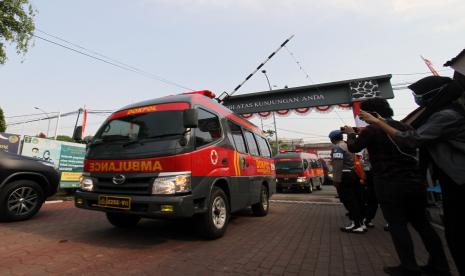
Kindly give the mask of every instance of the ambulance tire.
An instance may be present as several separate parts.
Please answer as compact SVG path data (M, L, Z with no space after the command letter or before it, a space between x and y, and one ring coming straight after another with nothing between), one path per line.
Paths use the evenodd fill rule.
M121 228L128 228L136 226L141 219L141 217L139 216L128 214L117 213L107 212L106 215L108 220L113 226Z
M306 190L308 193L312 193L313 191L314 186L313 181L314 180L310 180L308 187L307 186Z
M230 216L230 208L228 199L224 191L220 188L215 186L213 188L207 208L207 212L198 216L197 219L197 226L200 234L206 238L211 240L216 239L222 237L225 233L229 222Z
M317 188L317 190L322 190L322 188L323 182L321 178L319 178L319 184Z
M260 202L256 203L251 206L253 214L256 216L265 216L268 214L269 206L269 195L268 188L264 185L261 186L260 197Z

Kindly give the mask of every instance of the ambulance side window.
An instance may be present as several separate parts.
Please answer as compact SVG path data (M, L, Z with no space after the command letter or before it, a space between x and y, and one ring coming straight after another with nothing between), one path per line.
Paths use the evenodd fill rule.
M228 121L228 125L231 131L232 138L233 138L236 150L241 153L246 153L247 151L241 127L235 124L230 121Z
M253 155L258 156L260 155L258 149L258 147L255 140L254 136L251 132L247 131L245 131L245 136L249 150L249 153Z
M196 147L201 147L205 145L209 144L221 138L222 135L221 128L218 117L215 115L202 109L198 109L198 128L195 129L195 137Z
M261 156L269 158L271 157L271 153L267 142L265 138L255 135L256 140L257 140L261 155Z

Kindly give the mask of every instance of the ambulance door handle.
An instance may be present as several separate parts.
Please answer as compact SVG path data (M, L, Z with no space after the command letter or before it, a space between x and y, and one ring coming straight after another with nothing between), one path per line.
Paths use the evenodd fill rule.
M228 164L228 159L227 158L223 158L221 162L223 166L227 166Z

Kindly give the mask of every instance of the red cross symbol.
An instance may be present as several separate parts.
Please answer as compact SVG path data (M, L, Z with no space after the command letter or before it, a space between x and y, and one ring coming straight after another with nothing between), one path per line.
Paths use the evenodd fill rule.
M211 164L212 163L214 165L216 165L218 161L218 154L216 150L212 150L210 153Z

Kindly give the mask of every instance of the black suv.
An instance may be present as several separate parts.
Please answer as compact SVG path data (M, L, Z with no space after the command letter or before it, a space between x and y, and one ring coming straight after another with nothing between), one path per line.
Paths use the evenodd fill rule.
M60 180L60 176L58 172L51 163L28 157L0 151L0 221L14 221L25 220L35 215L40 209L46 198L56 193Z

